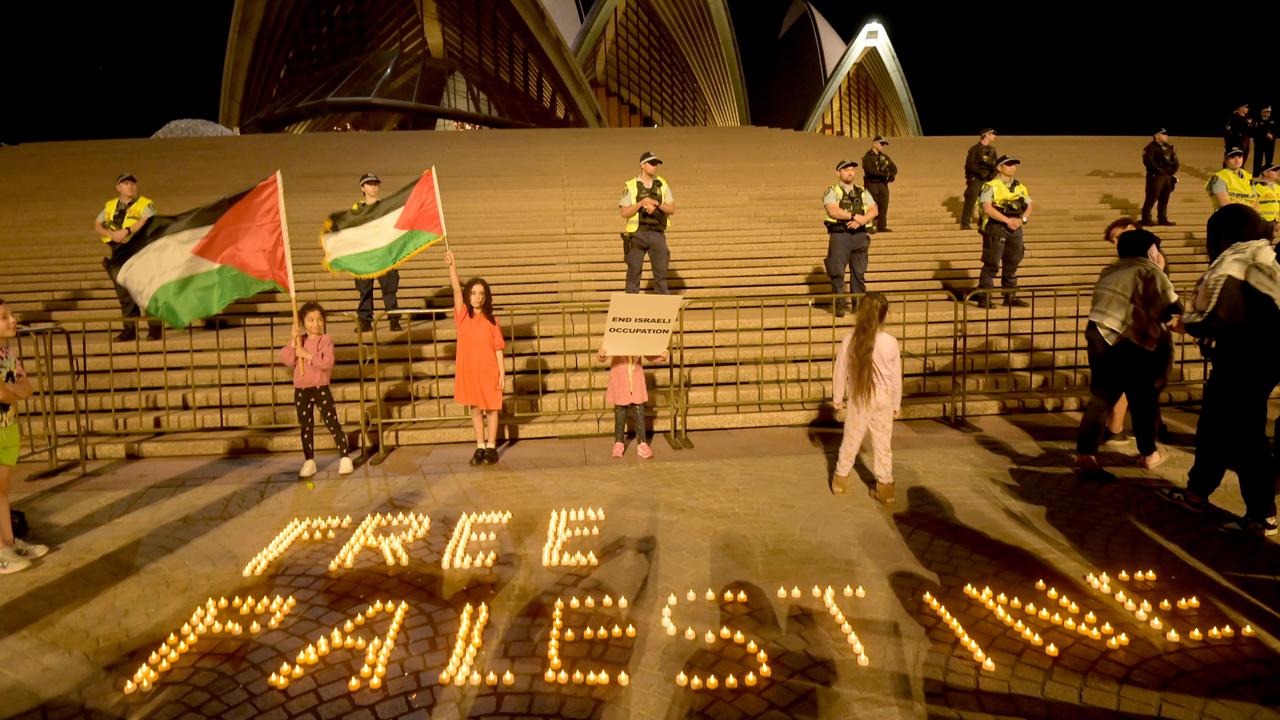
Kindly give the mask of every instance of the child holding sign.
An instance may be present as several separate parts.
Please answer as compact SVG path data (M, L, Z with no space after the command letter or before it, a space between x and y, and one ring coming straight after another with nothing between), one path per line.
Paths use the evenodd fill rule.
M610 371L605 400L615 406L615 442L612 449L612 458L622 458L625 451L625 429L627 416L631 415L638 443L637 452L642 459L652 458L654 453L647 441L645 406L648 400L647 386L641 356L610 356L602 345L598 352L598 360L610 362ZM661 355L647 359L665 362L668 354L664 351Z

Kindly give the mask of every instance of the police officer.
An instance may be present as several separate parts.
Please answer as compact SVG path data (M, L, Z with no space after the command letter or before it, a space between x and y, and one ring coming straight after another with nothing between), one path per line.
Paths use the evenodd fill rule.
M1026 185L1014 178L1020 159L1003 154L996 161L998 177L984 184L979 198L983 213L981 230L983 237L982 267L979 288L992 288L997 270L1001 272L1002 287L1005 291L1004 305L1024 308L1030 304L1016 297L1017 271L1024 254L1023 227L1029 220L1031 201ZM993 305L990 294L984 293L977 297L977 305L989 308Z
M891 232L887 226L887 213L889 205L889 184L896 180L897 166L884 151L889 144L887 140L878 134L874 139L870 148L862 158L865 188L874 198L877 210L875 225L875 232Z
M649 255L655 293L668 295L667 273L670 254L664 233L675 210L672 192L666 180L656 173L663 161L650 151L640 155L640 175L624 183L624 192L619 203L621 217L627 220L623 234L624 254L627 266L626 293L639 294L645 254Z
M158 213L153 201L139 194L137 179L130 173L122 173L117 177L115 188L119 196L105 202L104 208L95 218L94 229L110 252L128 243ZM139 317L140 309L128 290L117 282L117 268L113 267L109 257L103 259L103 265L114 286L124 317ZM116 341L128 341L136 339L136 323L126 322L123 331L116 336ZM156 340L162 337L162 325L157 322L150 324L147 339Z
M1142 224L1149 226L1154 224L1165 225L1173 225L1177 224L1168 219L1168 207L1170 196L1177 184L1177 174L1180 166L1174 146L1170 143L1166 128L1161 128L1154 133L1152 141L1143 149L1143 163L1146 169L1145 199L1142 210ZM1151 217L1153 206L1158 206L1158 223L1153 223Z
M1276 184L1280 177L1280 164L1271 164L1262 168L1260 175L1253 180L1253 188L1257 198L1257 211L1264 221L1275 224L1280 217L1280 184Z
M373 292L375 278L355 278L355 284L359 297L357 316L360 331L365 332L371 331L374 305ZM360 178L358 183L363 198L352 205L352 213L370 212L379 201L381 179L375 174L369 171ZM376 278L382 296L384 307L388 312L398 309L398 289L400 278L398 269L393 269ZM398 315L390 315L389 326L392 331L401 331L401 322Z
M1215 210L1227 204L1242 204L1256 208L1257 198L1251 184L1252 176L1241 168L1245 158L1244 150L1234 147L1228 149L1224 156L1224 167L1210 176L1206 184L1206 190L1209 194Z
M1249 105L1245 103L1238 106L1232 114L1228 116L1225 127L1224 138L1224 152L1236 148L1241 150L1243 158L1247 160L1250 147L1250 137L1252 133L1252 122L1248 117Z
M1254 155L1253 172L1255 176L1261 175L1264 168L1274 162L1275 139L1277 132L1277 125L1275 120L1272 116L1272 108L1268 106L1262 109L1259 117L1253 124L1253 137L1256 143L1256 151Z
M996 136L996 130L987 128L980 133L979 141L969 149L965 163L966 188L961 219L961 229L970 229L974 213L983 185L997 176L996 164L997 152L992 144Z
M865 292L865 276L868 264L869 236L866 227L877 217L878 209L875 200L869 192L855 183L858 162L843 160L836 164L838 182L828 187L823 195L824 221L829 239L825 266L831 281L831 292L837 296L833 301L833 312L838 318L850 310L850 304L842 297L846 292L844 277L846 266L852 271L851 293L858 294Z

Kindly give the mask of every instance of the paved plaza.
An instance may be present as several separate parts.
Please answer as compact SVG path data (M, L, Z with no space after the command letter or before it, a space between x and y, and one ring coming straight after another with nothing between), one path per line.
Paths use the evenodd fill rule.
M30 570L0 580L0 716L28 718L732 718L1087 717L1280 718L1280 546L1223 535L1215 527L1241 504L1233 475L1215 497L1223 515L1195 516L1158 499L1159 489L1184 482L1195 415L1171 411L1167 418L1178 440L1166 465L1147 472L1128 462L1134 445L1111 445L1112 482L1078 480L1069 468L1078 415L980 417L967 432L930 420L895 424L897 506L885 511L857 484L848 496L831 496L827 484L840 434L834 427L697 432L692 449L674 451L659 439L654 460L608 458L609 438L526 440L507 446L497 467L468 467L468 446L406 447L341 479L331 452L311 482L296 479L297 455L110 461L31 480L41 467L21 466L14 499L51 552ZM551 557L584 559L581 566L544 566Z

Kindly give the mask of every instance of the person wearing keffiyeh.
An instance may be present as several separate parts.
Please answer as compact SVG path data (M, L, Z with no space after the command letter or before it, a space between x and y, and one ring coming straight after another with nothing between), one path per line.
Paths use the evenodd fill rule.
M1121 395L1127 396L1141 463L1150 470L1165 460L1155 444L1158 419L1158 383L1168 367L1167 346L1163 341L1169 331L1166 326L1182 308L1169 280L1156 264L1158 238L1149 231L1137 229L1120 234L1117 244L1119 258L1101 272L1093 293L1088 325L1085 332L1091 369L1090 402L1082 418L1077 441L1077 466L1087 472L1098 468L1096 455L1114 406Z
M1241 205L1227 205L1215 212L1208 222L1207 248L1211 264L1199 282L1190 309L1183 318L1188 333L1198 338L1212 367L1204 388L1202 408L1196 432L1196 457L1185 489L1173 488L1165 496L1194 511L1203 512L1210 507L1208 499L1221 483L1227 468L1236 470L1246 510L1243 518L1225 524L1223 529L1257 537L1277 534L1275 488L1266 439L1267 402L1280 377L1280 269L1271 242L1274 229L1251 208Z

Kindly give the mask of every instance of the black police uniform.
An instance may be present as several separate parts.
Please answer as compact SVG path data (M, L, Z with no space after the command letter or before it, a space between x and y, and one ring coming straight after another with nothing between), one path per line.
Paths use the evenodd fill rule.
M1158 224L1165 225L1173 224L1168 220L1168 207L1170 196L1176 185L1176 174L1180 167L1175 148L1172 144L1160 142L1154 139L1143 149L1143 161L1146 171L1145 199L1142 209L1142 221L1145 226L1154 224L1151 218L1153 206L1157 206Z
M979 142L969 149L965 163L966 190L964 196L964 203L961 218L961 229L970 229L979 196L985 183L995 178L998 173L995 164L998 155L993 145L983 145Z
M890 193L888 185L896 179L897 169L896 165L888 155L868 150L861 159L865 177L865 187L875 201L878 212L875 222L875 227L878 232L888 231L887 224L887 214Z

